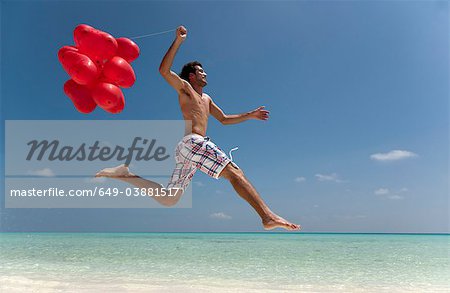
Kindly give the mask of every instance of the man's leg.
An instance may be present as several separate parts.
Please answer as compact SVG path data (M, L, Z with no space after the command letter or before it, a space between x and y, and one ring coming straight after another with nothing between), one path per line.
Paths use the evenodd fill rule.
M267 230L273 229L278 227L283 228L289 230L300 230L300 225L295 224L291 223L279 216L272 212L269 208L265 203L256 190L251 184L245 176L241 169L234 167L232 163L229 163L222 171L219 176L225 178L229 180L236 192L252 206L261 218L264 228Z
M154 194L161 194L161 189L165 187L158 183L143 178L130 172L128 166L120 165L112 168L106 168L97 173L94 177L105 177L117 179L126 182L135 186L139 188L144 188L147 190L152 189L155 191ZM176 204L180 199L183 192L180 188L174 196L151 196L161 204L167 206L172 206Z

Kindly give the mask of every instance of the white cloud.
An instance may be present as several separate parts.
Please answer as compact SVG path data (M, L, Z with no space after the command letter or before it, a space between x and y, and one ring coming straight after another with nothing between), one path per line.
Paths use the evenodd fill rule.
M418 155L412 152L404 150L393 150L386 153L376 153L371 155L370 157L372 160L381 161L392 161L410 158L417 157Z
M329 181L338 182L338 183L343 181L339 179L337 174L335 173L327 175L320 174L317 174L315 175L318 181Z
M205 185L203 182L199 181L194 181L193 183L199 187L204 187Z
M51 169L47 168L43 168L45 169L33 170L29 170L28 173L30 175L36 176L49 177L53 177L55 176L54 172Z
M306 181L306 178L304 177L297 177L293 180L296 182L302 182Z
M376 189L374 193L377 195L384 195L389 194L389 189L385 188L379 188L377 191Z
M232 219L232 217L222 212L218 212L216 213L210 214L210 217L213 218L224 220L228 220Z
M87 178L86 177L85 182L90 183L102 183L106 182L107 177L95 177L91 178Z
M392 193L389 189L385 188L380 188L374 192L377 195L385 196L383 197L392 200L399 200L404 199L404 197L397 194L398 193L406 192L408 190L405 188L403 188L396 192Z
M386 198L393 200L400 200L404 198L403 196L395 195L390 195Z

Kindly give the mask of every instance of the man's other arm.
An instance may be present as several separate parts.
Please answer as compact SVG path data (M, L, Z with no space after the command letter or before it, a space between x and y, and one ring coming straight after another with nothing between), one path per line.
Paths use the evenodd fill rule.
M216 105L211 98L210 103L210 114L214 117L220 122L225 125L235 124L243 122L252 119L262 120L266 121L269 117L269 111L265 110L265 106L261 106L256 109L246 113L228 115L223 112L221 108Z

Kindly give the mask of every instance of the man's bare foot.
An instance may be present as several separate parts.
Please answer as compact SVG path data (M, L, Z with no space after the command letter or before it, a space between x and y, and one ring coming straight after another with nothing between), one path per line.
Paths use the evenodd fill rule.
M288 230L300 230L301 226L290 222L276 215L275 215L265 220L263 220L263 225L265 230L271 230L277 228L277 227L282 228Z
M129 168L123 164L116 167L108 168L103 169L96 174L95 177L109 177L114 178L127 177L131 177L135 176L135 175L129 172Z

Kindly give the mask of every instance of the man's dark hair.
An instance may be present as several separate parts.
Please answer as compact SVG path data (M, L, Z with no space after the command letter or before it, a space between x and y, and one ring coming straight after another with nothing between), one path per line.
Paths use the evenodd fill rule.
M195 66L199 65L197 66L204 67L197 61L193 61L186 64L182 67L182 70L179 76L183 79L189 82L189 75L190 73L194 73L194 75L196 70Z

